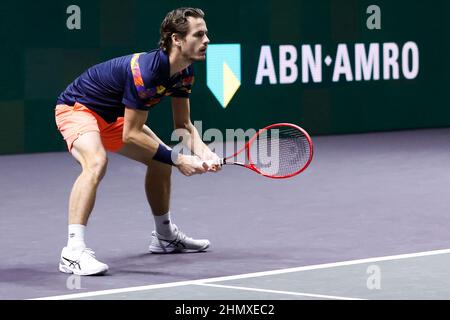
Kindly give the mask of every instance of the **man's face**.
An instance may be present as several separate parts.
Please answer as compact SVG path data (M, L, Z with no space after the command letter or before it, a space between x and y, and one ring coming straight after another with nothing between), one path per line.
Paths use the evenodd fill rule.
M206 51L209 40L207 36L207 29L205 21L201 18L188 17L189 25L189 30L185 38L181 42L181 52L182 56L188 60L193 61L200 61L205 60L206 56Z

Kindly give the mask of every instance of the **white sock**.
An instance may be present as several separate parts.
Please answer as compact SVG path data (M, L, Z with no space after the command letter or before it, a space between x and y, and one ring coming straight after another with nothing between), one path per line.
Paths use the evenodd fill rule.
M79 224L72 224L68 225L68 238L67 247L73 250L86 248L86 246L84 238L86 226Z
M161 235L170 237L169 236L173 235L174 229L173 225L170 218L170 210L169 212L163 215L158 216L154 215L156 232Z

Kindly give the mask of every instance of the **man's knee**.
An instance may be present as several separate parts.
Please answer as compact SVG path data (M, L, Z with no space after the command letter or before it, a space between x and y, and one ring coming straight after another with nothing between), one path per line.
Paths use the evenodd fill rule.
M100 181L104 176L105 175L108 161L106 154L102 153L98 153L90 157L83 166L83 173L87 174L94 182L95 183L99 183Z

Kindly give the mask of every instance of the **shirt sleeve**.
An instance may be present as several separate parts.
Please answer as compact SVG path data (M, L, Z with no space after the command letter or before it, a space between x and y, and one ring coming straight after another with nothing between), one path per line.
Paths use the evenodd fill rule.
M146 106L145 106L137 91L131 71L132 70L128 70L125 85L123 98L122 99L122 103L126 106L136 109L148 111L150 107Z
M190 94L191 94L192 88L194 81L194 72L192 66L190 66L184 70L183 71L180 77L180 79L176 84L173 89L171 96L173 97L182 98L189 98Z

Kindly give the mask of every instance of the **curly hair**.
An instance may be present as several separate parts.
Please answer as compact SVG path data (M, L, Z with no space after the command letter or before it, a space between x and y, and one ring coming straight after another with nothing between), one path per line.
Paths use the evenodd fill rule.
M186 36L189 28L189 23L187 17L204 18L204 13L201 9L188 7L181 7L183 8L178 8L169 12L164 19L161 24L160 31L160 36L159 47L165 52L169 53L172 45L172 39L171 37L173 33L179 33L183 39Z

